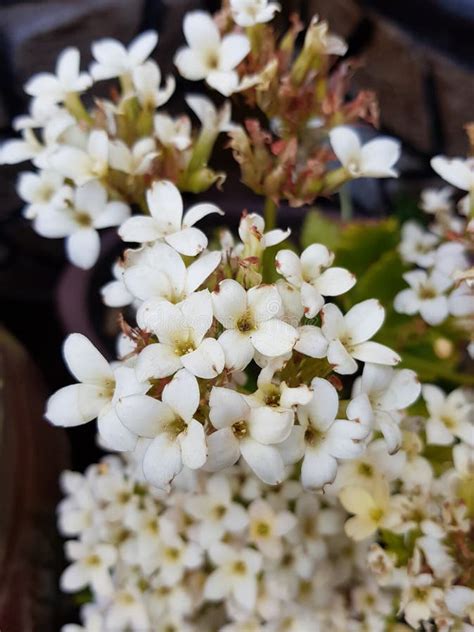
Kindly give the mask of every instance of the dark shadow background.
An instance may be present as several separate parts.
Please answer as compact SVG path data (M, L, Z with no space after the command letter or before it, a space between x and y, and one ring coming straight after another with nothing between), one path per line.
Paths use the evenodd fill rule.
M355 88L372 88L380 98L382 130L403 140L404 154L401 165L404 176L402 186L396 182L359 182L353 190L358 214L375 216L390 213L397 196L413 190L430 181L429 157L436 153L465 154L467 145L462 126L471 119L474 100L474 1L464 0L283 0L283 21L294 10L299 10L306 23L315 12L330 22L331 30L345 37L349 43L349 55L360 57L366 64L355 76ZM101 306L96 290L110 278L110 265L120 249L112 233L104 237L102 258L98 268L88 275L71 269L64 258L62 240L46 240L36 235L21 215L21 203L14 190L18 171L30 169L25 165L0 168L0 284L1 318L5 326L25 347L43 376L47 394L71 381L61 359L61 345L65 335L73 330L88 333L107 353L112 351L111 329L115 315L107 315ZM184 12L194 9L216 10L219 3L209 0L47 0L29 1L1 0L0 6L0 142L13 135L11 119L27 109L27 101L21 86L33 73L53 69L58 52L70 44L81 49L83 68L90 62L90 41L108 36L127 42L144 29L151 28L159 30L160 40L155 56L165 74L172 71L173 52L182 41L181 25ZM227 151L221 146L214 164L232 171L222 194L211 192L205 198L218 201L227 212L231 224L236 224L242 209L259 210L259 204L251 193L238 186L238 175ZM94 424L67 431L70 448L70 467L82 470L101 455L94 443ZM70 621L69 602L63 603L56 593L30 630L59 630L60 622ZM200 87L178 79L177 92L169 109L173 112L183 111L183 93ZM299 227L303 214L302 210L283 210L283 223ZM2 628L6 632L23 632L22 630Z

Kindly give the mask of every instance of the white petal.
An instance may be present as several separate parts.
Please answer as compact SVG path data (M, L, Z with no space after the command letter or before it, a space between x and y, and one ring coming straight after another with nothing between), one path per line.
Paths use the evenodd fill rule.
M108 362L87 337L79 333L69 334L64 343L63 350L64 358L71 373L78 381L100 385L107 383L113 384L114 380L113 372Z
M178 70L180 75L186 79L191 80L202 80L208 75L208 67L204 62L204 58L203 58L190 48L182 48L177 51L174 59L174 63Z
M427 422L425 427L426 431L427 442L432 444L439 445L450 445L454 442L454 438L452 434L440 420L436 419L429 419Z
M104 397L103 390L98 386L86 384L74 384L62 388L52 395L48 400L46 408L45 417L54 425L67 427L81 425L90 421L97 417L101 410L110 400L108 397Z
M192 419L188 425L187 430L179 436L179 440L181 447L182 459L184 464L191 469L197 469L202 467L206 461L207 455L207 448L203 425L194 419Z
M215 213L223 216L224 212L220 208L213 204L207 203L203 203L195 205L189 209L185 214L183 218L183 228L192 226L198 222L201 219L209 215Z
M204 587L204 596L207 600L214 601L221 601L228 593L231 587L230 578L222 571L218 569L211 573L207 578Z
M272 319L260 323L257 330L250 335L251 341L257 351L265 356L272 357L283 355L291 351L295 344L298 338L298 332L290 325L278 319Z
M346 327L344 318L339 308L333 304L325 304L321 311L322 324L321 327L323 333L328 340L329 341L337 339L345 334Z
M211 391L209 402L210 408L209 416L212 424L215 428L219 429L231 426L236 422L248 419L250 408L242 395L231 389L220 387L213 387Z
M334 420L338 411L339 401L338 393L331 383L321 378L313 378L311 385L313 392L313 396L310 402L297 410L299 414L307 415L312 426L322 431L326 430Z
M155 182L147 192L147 202L151 215L154 218L163 234L169 234L180 230L181 226L183 210L183 203L181 195L178 189L172 182L164 180Z
M69 260L78 267L84 269L90 269L95 264L99 257L100 251L100 239L96 230L92 228L84 228L77 231L68 237L66 243L66 249Z
M334 370L338 373L343 375L354 374L357 370L357 364L350 354L348 353L346 349L339 340L334 340L329 343L327 357L329 363L334 366Z
M324 337L320 328L311 325L308 325L298 328L298 340L295 345L295 350L303 354L313 358L324 358L326 355L328 347L328 343L325 337Z
M385 316L385 311L380 302L375 299L368 299L352 307L344 317L347 329L350 335L350 344L354 345L365 341L369 339L379 330L383 323Z
M181 357L182 365L197 377L207 379L213 379L223 371L225 363L225 358L223 349L217 340L210 338L205 338L196 350Z
M288 282L297 287L301 286L302 280L302 271L300 259L297 254L290 250L280 250L277 254L275 259L277 271L285 277L288 281Z
M111 227L119 226L129 218L130 214L130 209L128 205L122 202L116 201L112 201L108 203L99 215L94 220L93 224L96 229L101 229Z
M449 159L442 156L436 156L431 161L431 166L442 178L451 184L463 190L468 191L471 189L473 182L473 178L472 171L465 160L457 158Z
M162 400L172 408L183 420L190 421L193 417L199 405L200 397L199 386L195 377L184 368L176 373L171 382L163 389Z
M378 426L384 437L387 447L388 453L392 455L399 450L402 440L402 434L398 425L388 413L378 412L376 418Z
M251 409L249 419L249 428L252 438L261 443L266 445L283 442L289 435L293 425L294 415L292 411L273 410L270 406L262 406Z
M419 397L421 390L421 384L415 372L408 369L403 369L395 372L391 381L388 389L379 400L384 410L393 410L402 409L412 404Z
M142 243L152 242L162 237L162 235L155 221L152 217L140 216L132 216L123 223L118 232L123 241Z
M236 438L231 428L223 428L213 433L207 437L208 454L208 458L204 469L211 471L217 471L229 467L238 461L240 454L240 447L239 442Z
M219 47L220 43L220 36L218 28L210 14L203 11L193 11L186 14L183 23L183 29L188 45L193 48L199 50L211 51Z
M208 241L206 235L200 230L193 227L189 227L166 236L165 239L167 243L180 253L187 256L195 256L199 254L207 247Z
M98 417L98 430L101 437L109 449L120 451L133 451L137 442L137 436L124 426L112 407L110 410Z
M135 368L138 381L144 381L151 378L160 379L172 375L183 366L180 358L175 352L173 348L169 345L157 343L145 347L139 354Z
M228 329L221 334L218 341L224 351L225 361L226 368L232 371L237 371L244 370L253 359L255 350L250 340L249 336L242 333L237 330Z
M350 290L356 284L356 279L354 275L344 268L333 267L324 271L319 278L314 281L314 285L323 296L337 296Z
M128 50L128 54L134 65L142 64L149 56L158 43L158 33L153 30L149 30L138 35L130 44Z
M193 338L196 343L200 343L212 324L213 318L213 311L211 295L208 290L203 290L192 294L179 304L179 308L185 318L186 324L192 327L194 334Z
M217 267L221 260L221 252L215 251L201 256L190 265L187 269L187 276L185 284L185 289L188 294L198 289L199 286L203 283Z
M206 78L207 84L225 96L229 96L237 90L239 82L238 74L234 71L211 71Z
M448 305L448 300L446 296L438 296L432 299L421 301L419 310L421 317L429 324L434 326L439 324L447 318L449 312Z
M78 227L73 214L66 210L49 207L43 209L35 219L33 225L36 232L43 237L52 238L57 238L66 237L77 231Z
M121 421L130 431L139 436L146 437L151 439L165 430L167 425L175 419L175 415L168 405L147 395L134 394L119 399L116 405L116 411Z
M308 283L304 282L301 287L301 301L303 305L306 318L314 318L320 311L324 305L324 300L318 289Z
M239 34L230 34L223 38L220 50L220 69L225 71L232 70L246 57L250 50L250 44L249 40L245 35Z
M303 457L305 451L304 432L304 428L301 426L293 426L289 435L286 440L278 444L277 447L281 455L285 465L290 465L295 463Z
M247 306L247 294L244 288L238 282L231 279L227 279L220 282L216 290L212 294L212 298L215 318L226 328L232 329L237 327L238 319L246 312Z
M143 460L143 472L147 481L161 489L167 489L169 484L178 473L182 470L183 464L182 465L181 450L179 444L166 433L162 433L154 439L146 451Z
M361 170L365 177L384 177L397 176L398 174L393 168L400 156L400 143L394 139L388 138L377 138L363 145L361 152Z
M357 345L352 349L352 356L356 359L365 362L384 364L391 366L398 364L401 360L400 356L387 346L372 341L368 341Z
M238 605L248 611L252 611L255 606L257 595L257 582L255 576L250 576L246 575L234 582L233 589L233 595Z
M329 135L332 148L337 157L343 166L347 166L352 160L357 159L360 154L361 145L357 134L348 127L344 126L339 126L331 130Z
M323 488L326 484L331 483L335 479L337 471L337 460L322 449L316 450L311 449L306 451L301 470L301 480L304 488L316 490Z
M370 429L362 424L354 421L336 420L329 430L325 443L325 447L332 456L343 459L352 459L361 455L365 450L365 444L361 441L366 438Z
M246 439L240 442L240 448L242 456L258 477L264 482L270 485L275 485L281 483L285 475L283 460L279 452L275 446L263 445L251 439Z
M261 286L251 288L247 294L248 305L256 322L259 323L269 320L276 317L280 314L282 307L281 298L275 285L259 285Z

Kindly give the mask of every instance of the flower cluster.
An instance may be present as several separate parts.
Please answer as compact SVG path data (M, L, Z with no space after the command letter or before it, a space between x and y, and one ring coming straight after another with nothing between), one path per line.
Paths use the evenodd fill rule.
M474 272L472 268L472 256L474 249L474 227L472 211L472 159L448 159L438 155L431 162L433 169L448 182L470 193L458 201L456 214L453 198L454 191L449 185L440 189L427 189L422 192L420 207L425 213L432 216L434 220L427 228L416 222L411 220L403 225L400 253L404 262L417 268L404 273L404 279L410 287L400 292L395 298L394 307L398 312L410 315L419 314L424 321L430 325L438 325L446 320L449 316L453 316L464 329L472 332L474 324ZM468 350L474 354L474 344L472 339Z

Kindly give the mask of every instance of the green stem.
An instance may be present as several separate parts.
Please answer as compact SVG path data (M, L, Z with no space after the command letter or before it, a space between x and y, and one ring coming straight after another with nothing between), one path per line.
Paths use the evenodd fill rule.
M353 208L352 201L349 189L346 184L340 188L339 192L341 213L341 219L346 222L351 220L353 215Z
M93 123L92 122L92 118L89 113L84 106L78 94L73 92L66 94L65 105L70 114L75 117L78 121L82 120L89 124Z
M269 197L265 198L264 210L265 230L267 231L275 228L277 224L277 212L278 208L275 202Z

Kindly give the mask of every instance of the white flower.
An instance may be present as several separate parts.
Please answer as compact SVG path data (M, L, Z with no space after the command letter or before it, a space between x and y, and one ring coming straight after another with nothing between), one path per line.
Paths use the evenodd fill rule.
M64 177L54 171L48 170L36 172L21 172L17 184L17 191L20 197L27 203L23 210L23 215L28 219L33 219L46 208L51 207L63 207L70 194L70 188L64 184Z
M458 438L465 442L470 446L474 448L474 406L467 398L462 389L456 389L446 396L439 387L426 383L421 390L428 409L429 417L426 426L427 443L439 445L451 445Z
M184 19L183 28L188 47L182 48L177 52L174 61L181 75L185 78L191 80L206 80L209 85L227 97L238 89L239 77L235 69L250 51L250 43L246 35L231 33L221 38L217 25L208 13L201 11L195 11L187 14Z
M242 27L249 27L254 26L259 23L265 23L272 20L276 12L281 10L281 6L275 2L268 2L268 0L231 0L230 4L233 18L236 24Z
M60 146L53 154L50 159L51 167L60 173L66 178L73 180L77 185L81 185L91 180L100 179L106 176L109 168L109 141L106 132L102 130L93 130L90 133L85 149L71 146Z
M138 262L134 256L130 262L125 261L124 283L134 297L146 302L141 307L137 316L138 324L143 328L148 328L148 318L153 319L153 312L156 301L164 299L176 304L191 294L201 285L220 263L221 255L216 251L201 255L187 269L181 257L173 248L164 243L157 243L152 246L141 249Z
M95 80L111 79L132 73L134 69L143 64L156 46L158 41L158 34L154 31L147 31L136 37L126 49L119 41L108 38L97 41L92 44L92 53L96 61L91 65L90 70L91 74Z
M169 75L166 80L165 88L160 88L161 80L161 72L159 67L153 60L149 60L140 65L135 67L132 72L132 79L137 98L143 107L153 110L165 104L170 98L174 92L176 83L174 77Z
M107 608L107 612L105 618L105 625L107 630L114 630L114 632L141 632L149 628L150 624L146 605L145 596L136 587L128 587L114 593L110 604Z
M401 609L404 613L404 617L410 626L418 630L422 621L429 621L436 614L440 613L443 602L443 591L439 588L433 586L433 576L427 573L423 573L413 578L409 584L404 588L401 599Z
M199 406L200 397L199 388L196 378L185 369L181 369L164 388L161 401L145 395L133 395L120 399L117 405L117 412L123 424L137 435L151 440L145 452L142 465L145 478L152 484L161 489L168 489L171 481L182 469L184 465L194 470L203 467L207 456L206 441L203 426L193 417Z
M420 207L424 212L432 214L449 214L453 208L452 198L453 190L449 185L442 188L427 188L422 191L421 196Z
M66 592L77 592L89 586L93 589L96 594L105 596L110 595L113 591L113 585L109 570L116 562L117 554L116 548L108 544L100 544L90 545L77 541L70 541L66 543L66 556L74 562L67 567L61 576L60 581L61 589Z
M136 367L136 373L139 380L143 381L151 378L160 379L172 375L181 368L185 368L198 378L213 379L223 371L225 359L223 350L218 341L213 338L205 336L212 324L213 318L212 301L208 289L193 294L177 305L163 300L155 307L153 332L157 337L159 342L145 347L138 356Z
M202 563L202 551L198 544L185 542L176 532L173 533L167 532L159 535L161 535L157 564L160 570L159 571L160 578L164 586L174 586L181 581L186 570L199 567Z
M258 477L268 484L274 485L281 482L284 477L284 464L276 444L280 443L286 439L291 431L292 417L279 419L281 423L277 423L277 416L269 417L255 414L255 408L251 408L244 396L230 389L221 387L213 387L209 401L210 408L209 417L212 424L216 431L208 436L208 461L205 468L214 471L222 469L236 463L241 455ZM269 419L273 419L273 424L269 426Z
M474 315L474 287L469 287L468 283L462 283L452 291L448 298L449 311L453 316L462 317L470 316Z
M113 265L112 272L114 279L103 286L100 291L104 304L110 307L123 307L132 303L134 299L132 294L128 290L123 280L124 268L120 260Z
M262 565L262 555L251 548L244 548L239 551L225 544L217 543L211 547L209 554L212 562L217 568L207 578L204 588L204 598L213 601L219 601L229 596L233 596L239 606L247 611L252 611L255 606L257 595L257 574L260 570Z
M231 279L226 279L220 283L218 287L212 294L215 318L227 329L219 336L219 341L224 349L227 368L234 370L242 370L250 363L256 351L268 357L274 357L286 354L293 348L297 339L297 331L292 327L278 318L282 308L281 298L275 286L271 285L262 285L246 291L238 282Z
M321 311L322 319L322 331L329 343L327 357L330 364L334 365L334 370L340 374L351 374L357 371L357 360L379 364L394 365L400 361L400 357L392 350L384 345L368 340L381 328L385 315L385 310L377 300L369 299L353 306L344 316L335 304L326 304Z
M421 267L428 268L434 265L436 252L435 248L439 241L438 237L432 233L423 229L419 224L413 221L408 221L403 224L401 232L401 240L399 248L402 259L407 262L415 263Z
M301 298L306 318L313 318L317 315L324 304L324 296L337 296L344 293L352 288L356 281L355 277L345 269L331 266L334 260L334 255L323 244L312 244L304 250L300 258L292 250L280 250L276 256L276 263L277 271L284 276L289 283L301 291Z
M150 138L142 138L135 143L131 148L122 141L117 139L109 142L109 163L111 168L118 170L133 176L142 175L146 173L150 168L154 159L159 155L154 139Z
M168 115L159 113L154 116L154 128L155 136L164 147L174 147L179 151L183 151L189 147L192 143L191 132L192 130L190 118L184 115L174 119Z
M42 236L52 238L67 237L66 244L66 249L69 260L75 265L84 269L89 269L96 263L100 252L100 240L97 230L104 228L120 225L130 214L130 208L122 202L114 201L107 201L107 191L96 181L92 181L76 189L71 204L63 208L55 208L51 206L43 210L34 220L34 229Z
M466 159L462 158L448 158L444 156L438 156L431 159L431 165L434 171L450 184L462 190L470 192L474 190L474 159L470 158Z
M249 523L249 539L261 552L265 557L278 560L283 555L283 543L282 536L286 535L295 527L297 522L295 517L290 511L282 511L276 512L268 502L262 499L257 499L252 502L248 508Z
M133 393L144 392L149 388L149 384L141 384L136 381L133 369L121 365L114 370L107 361L85 336L78 334L71 334L65 341L63 351L66 363L70 371L79 383L63 387L48 399L45 416L54 425L70 427L84 424L98 417L98 428L102 437L111 448L118 450L133 450L137 438L123 426L115 412L115 404L120 396Z
M60 103L65 101L69 93L81 93L88 89L92 84L92 79L89 74L80 72L80 54L78 48L70 47L62 51L58 58L56 66L56 74L46 73L40 73L32 77L25 85L25 92L31 96L47 100L52 103Z
M397 177L398 173L393 167L400 157L400 145L398 141L388 138L378 138L370 141L362 146L358 136L349 126L339 126L331 130L329 135L332 148L338 159L351 178L370 177L378 178L389 177Z
M445 292L452 286L453 282L449 277L435 270L428 275L424 270L413 270L402 275L404 279L411 287L403 290L397 294L394 300L394 308L397 312L411 315L419 313L425 322L431 325L437 325L444 321L448 315L448 300Z
M186 512L192 516L197 523L190 528L189 534L191 538L196 540L202 547L207 549L212 544L222 539L226 534L242 532L248 524L248 518L247 513L243 506L232 500L232 491L229 480L226 476L216 474L209 477L206 483L206 492L189 498L186 504Z
M186 103L198 118L204 130L208 133L216 134L222 132L230 131L234 125L231 121L231 102L225 101L221 108L217 110L212 101L206 97L198 94L190 94L185 97Z
M297 454L304 455L301 472L301 482L306 489L321 489L325 485L334 481L337 471L337 458L347 459L359 457L365 449L364 440L370 432L372 417L369 404L366 396L355 398L347 408L348 420L336 419L339 403L337 391L328 381L320 378L313 378L312 383L313 396L309 403L298 407L297 414L300 426L294 426L292 439L297 445ZM286 446L282 446L283 454Z
M366 363L362 375L354 382L353 391L354 397L363 392L367 395L373 411L376 429L381 431L384 436L389 453L392 454L399 449L401 441L401 432L399 426L400 418L399 411L414 403L421 393L421 385L415 372L409 369L395 370L389 367Z
M213 204L205 203L194 205L183 215L183 202L180 192L172 182L166 180L153 183L146 195L148 206L151 216L136 216L129 219L120 227L119 234L124 241L148 243L163 239L171 246L181 254L189 256L196 256L206 248L208 243L206 235L200 230L193 225L208 214L216 213L223 216L223 211Z
M448 610L453 614L462 619L467 619L470 623L474 625L474 590L466 586L455 586L448 589L445 594L445 600Z

